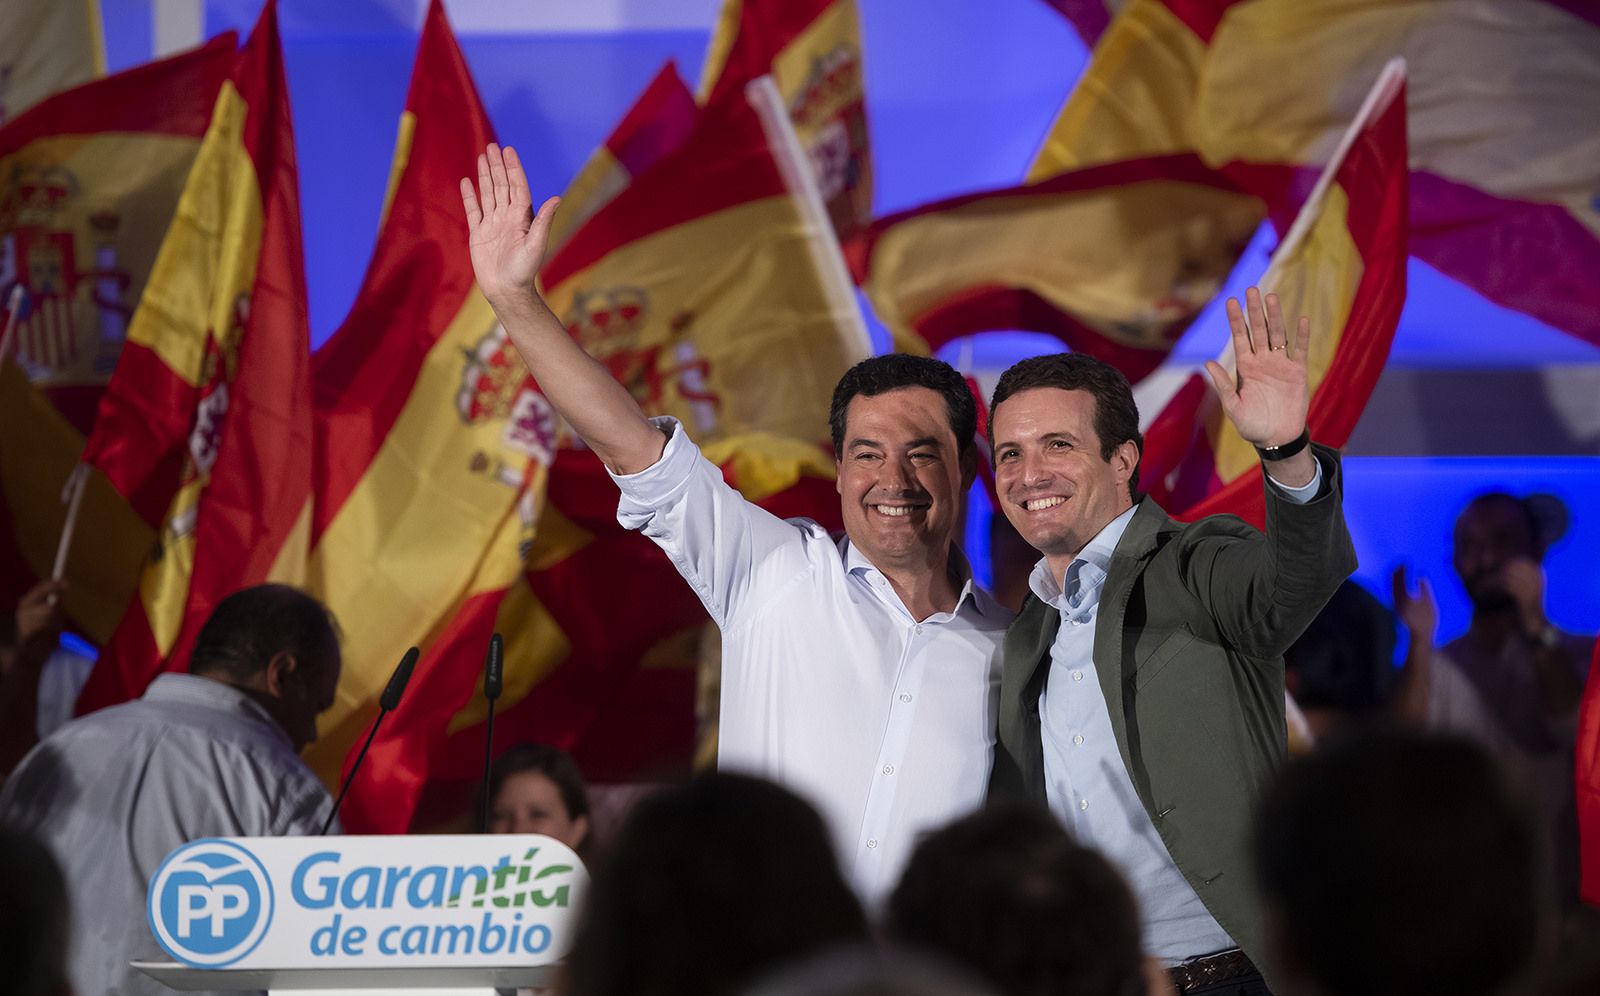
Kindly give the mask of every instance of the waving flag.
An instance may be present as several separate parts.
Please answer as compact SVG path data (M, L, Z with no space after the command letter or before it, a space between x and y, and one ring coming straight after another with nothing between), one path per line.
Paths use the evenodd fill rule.
M1491 299L1600 345L1600 202L1600 128L1595 127L1594 94L1600 91L1600 12L1591 4L1521 0L1353 0L1335 5L1248 0L1129 0L1100 36L1091 63L1057 121L1035 168L1043 176L1104 160L1105 151L1194 152L1210 165L1233 164L1256 172L1255 188L1287 219L1336 145L1367 86L1388 59L1402 56L1408 63L1411 110L1410 252Z
M1383 74L1270 264L1260 289L1277 294L1287 320L1310 316L1312 333L1309 363L1310 405L1307 424L1314 440L1336 447L1344 444L1364 408L1386 360L1404 300L1405 278L1407 183L1405 73L1398 63ZM1147 430L1140 477L1147 491L1177 518L1189 520L1227 511L1262 526L1265 513L1258 454L1234 431L1200 373L1190 377ZM1232 357L1226 354L1219 361L1230 367Z
M21 287L24 306L0 397L5 409L0 436L0 520L0 601L9 604L51 569L63 523L62 488L81 454L106 382L120 354L130 315L141 294L203 137L219 87L233 64L237 39L230 31L202 48L90 83L48 99L0 128L0 302ZM98 474L90 482L64 574L73 582L64 599L75 628L98 644L109 638L128 600L166 501L157 502L142 522L124 501Z
M322 732L307 759L332 783L369 722L389 675L408 646L426 650L394 720L384 727L345 804L345 826L362 832L407 830L425 783L463 777L440 749L450 720L475 691L499 605L520 575L533 535L554 444L555 418L475 284L459 200L439 196L475 170L475 157L495 136L440 2L434 0L424 22L397 145L392 194L363 285L344 323L316 355L313 372L319 425L312 552L308 570L310 584L340 619L349 644L362 650L345 665L334 708L322 717Z
M708 105L740 94L756 77L773 76L837 234L845 239L870 220L872 205L872 170L866 120L859 20L855 0L725 0L703 67L701 94Z
M561 205L551 225L548 253L556 254L572 233L627 186L631 180L681 144L693 130L699 112L694 97L678 73L675 64L668 61L649 84L599 150L593 153L563 194Z
M1581 898L1588 905L1600 907L1600 641L1596 641L1594 657L1589 668L1581 706L1576 755L1576 792L1580 838Z
M853 273L902 351L931 352L959 337L992 330L1019 329L1053 334L1070 348L1110 362L1135 382L1161 363L1192 320L1218 292L1264 216L1260 202L1188 155L1129 160L1070 172L1031 185L956 198L880 219L846 247Z
M215 104L212 120L130 327L120 362L106 392L85 454L138 509L142 499L164 491L170 499L137 591L79 700L80 712L137 696L159 671L185 668L193 637L216 603L239 587L270 580L298 581L302 578L310 516L311 424L307 322L295 159L274 3L269 0Z

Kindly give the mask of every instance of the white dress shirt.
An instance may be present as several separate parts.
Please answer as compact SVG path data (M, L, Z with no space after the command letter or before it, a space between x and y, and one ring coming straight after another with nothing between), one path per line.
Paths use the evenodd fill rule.
M1033 594L1061 613L1061 624L1050 650L1050 668L1039 703L1047 803L1080 842L1101 852L1123 873L1138 900L1145 951L1169 965L1236 946L1180 872L1139 798L1117 745L1093 656L1099 601L1113 554L1136 510L1132 507L1105 526L1075 558L1059 583L1042 559L1029 577ZM1323 476L1319 463L1312 481L1298 489L1272 484L1292 500L1304 504L1319 492Z
M618 518L625 527L641 530L665 551L723 631L719 768L758 774L787 786L817 807L830 828L844 873L870 905L890 891L919 836L979 807L984 799L995 737L1001 646L1011 615L967 578L955 610L917 622L885 579L846 539L836 542L813 520L781 520L742 498L670 418L656 421L671 433L661 460L642 473L614 477L622 492Z
M33 834L54 853L67 879L73 927L70 964L74 989L82 994L171 994L165 986L127 966L130 959L168 960L149 931L145 896L148 882L168 853L186 841L211 836L267 836L316 833L333 805L327 791L296 754L287 736L259 704L237 689L206 677L171 673L158 676L141 699L103 710L67 724L36 746L7 780L0 794L0 821Z

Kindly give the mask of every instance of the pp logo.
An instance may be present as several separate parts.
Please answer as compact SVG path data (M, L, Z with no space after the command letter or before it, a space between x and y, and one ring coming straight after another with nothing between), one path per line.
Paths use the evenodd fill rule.
M193 966L216 968L232 964L252 951L267 931L273 913L273 893L265 869L254 855L238 845L220 840L200 840L179 849L167 858L152 880L148 894L148 914L153 933L164 949L177 960Z

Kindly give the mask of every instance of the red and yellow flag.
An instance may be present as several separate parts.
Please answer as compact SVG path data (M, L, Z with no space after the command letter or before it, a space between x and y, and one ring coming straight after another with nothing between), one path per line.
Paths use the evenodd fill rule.
M675 64L669 60L652 80L601 147L593 153L563 194L561 205L551 225L548 254L553 255L565 244L568 237L639 175L681 144L693 130L699 109L693 95L677 71Z
M1309 432L1315 440L1334 447L1343 446L1366 404L1386 360L1405 297L1407 207L1406 79L1398 64L1381 77L1270 264L1260 289L1278 294L1285 318L1311 317ZM1265 512L1258 454L1234 431L1201 373L1190 377L1147 429L1140 483L1176 518L1190 520L1221 512L1234 513L1262 527ZM1230 368L1230 353L1218 361Z
M700 94L708 105L741 93L749 82L769 73L776 83L836 232L842 240L870 221L872 214L872 168L865 111L861 33L855 0L725 0L703 66Z
M0 603L12 605L24 589L50 573L63 523L62 488L80 456L101 394L121 351L129 317L139 299L203 136L218 89L233 63L237 38L230 32L202 48L99 80L48 99L0 128L0 302L21 287L24 305L0 396L0 501L6 526L0 529ZM64 574L73 582L64 602L76 629L98 644L109 638L129 598L164 504L148 511L148 523L131 514L125 501L97 474L90 482Z
M1600 338L1600 216L1593 199L1600 188L1600 155L1595 154L1594 94L1600 91L1600 14L1591 3L1477 0L1352 0L1335 5L1268 0L1128 0L1099 38L1090 66L1057 121L1036 168L1046 174L1104 160L1104 151L1194 152L1210 165L1250 166L1259 176L1255 191L1268 199L1282 220L1297 206L1385 62L1400 56L1407 61L1411 100L1410 246L1413 254L1490 298L1596 344Z
M216 603L239 587L270 580L299 582L303 575L310 516L311 424L307 320L294 147L274 3L269 0L215 103L212 118L128 333L122 356L105 394L85 454L129 500L165 490L170 500L136 593L79 698L80 712L137 696L159 671L185 668L193 637Z
M1596 641L1594 658L1590 665L1580 709L1576 754L1576 792L1580 845L1580 895L1584 903L1600 908L1600 641Z
M1052 334L1071 349L1108 361L1136 381L1159 365L1197 314L1217 294L1264 215L1259 201L1190 155L1170 155L1115 162L1061 174L1030 185L945 200L881 219L846 247L853 272L901 351L931 352L960 337L987 331L1015 329Z
M475 157L495 136L440 2L434 0L424 23L397 144L391 196L368 273L347 319L315 356L314 376L319 432L310 584L340 619L349 649L335 707L321 718L320 736L306 758L332 783L377 709L377 700L405 648L416 644L426 651L395 716L384 725L344 805L345 826L365 832L400 832L410 827L425 786L464 778L481 768L481 752L464 773L440 748L451 718L474 694L499 605L523 572L555 443L555 417L476 286L459 199L440 196L475 171Z
M1059 124L1022 186L939 202L881 220L849 248L854 272L900 349L932 350L955 338L987 331L1014 329L1052 334L1070 348L1105 359L1136 381L1160 364L1192 321L1218 292L1267 213L1250 176L1201 160L1180 136L1190 111L1183 79L1195 72L1201 53L1181 35L1140 34L1127 31L1150 52L1151 73L1110 89L1101 82L1125 56L1105 45L1099 47L1061 115L1061 122L1092 114L1096 126L1068 130Z

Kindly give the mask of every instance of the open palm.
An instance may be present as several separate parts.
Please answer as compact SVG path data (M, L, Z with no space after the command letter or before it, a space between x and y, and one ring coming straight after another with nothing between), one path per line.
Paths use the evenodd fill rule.
M1246 292L1246 308L1242 310L1236 298L1227 301L1237 378L1214 360L1205 365L1227 416L1243 439L1259 447L1278 447L1299 437L1306 426L1309 398L1307 363L1310 336L1309 319L1302 316L1291 341L1276 295L1267 294L1264 302L1258 289L1253 287Z
M543 203L536 214L532 211L529 181L514 149L491 144L478 158L477 190L468 178L459 182L469 229L470 256L479 287L496 308L535 293L535 278L543 261L550 224L560 199L553 197Z

